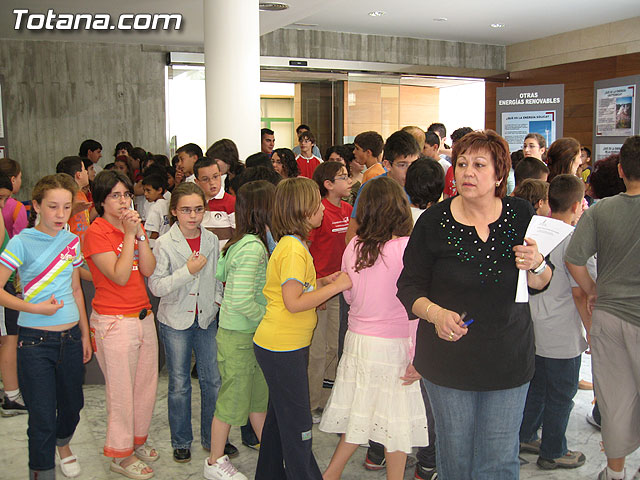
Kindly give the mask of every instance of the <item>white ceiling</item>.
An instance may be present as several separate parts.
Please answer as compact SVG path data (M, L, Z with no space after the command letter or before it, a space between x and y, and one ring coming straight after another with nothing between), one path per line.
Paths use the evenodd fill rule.
M640 0L538 0L532 3L520 0L443 0L436 2L417 0L285 0L291 8L283 12L260 12L260 29L263 34L283 27L325 30L506 45L615 21L640 16ZM2 0L0 7L0 38L19 38L51 40L89 41L200 46L203 42L202 0L83 0ZM102 32L14 31L15 16L12 12L16 8L27 9L33 13L44 13L51 8L57 13L108 13L115 17L122 13L183 13L183 23L180 31L135 33L114 31ZM370 17L367 12L378 10L386 12L382 17ZM296 27L295 23L316 23L318 27ZM491 28L490 23L503 23L506 27L499 29ZM445 22L432 21L440 17L448 18Z

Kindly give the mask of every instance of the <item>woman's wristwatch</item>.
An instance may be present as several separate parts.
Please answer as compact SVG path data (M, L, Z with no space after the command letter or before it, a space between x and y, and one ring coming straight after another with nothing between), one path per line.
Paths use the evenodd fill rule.
M529 272L530 272L535 275L541 275L545 270L547 266L546 260L545 260L543 255L543 258L540 264L535 268L530 269Z

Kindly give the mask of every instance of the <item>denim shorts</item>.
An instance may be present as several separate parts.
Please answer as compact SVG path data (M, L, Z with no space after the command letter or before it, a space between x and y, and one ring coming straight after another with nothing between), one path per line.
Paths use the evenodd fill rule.
M268 388L262 371L256 361L253 344L253 333L245 333L226 329L219 327L216 338L218 345L217 360L222 382L216 406L215 417L224 422L234 426L241 426L246 424L249 413L256 412L266 412L268 403Z

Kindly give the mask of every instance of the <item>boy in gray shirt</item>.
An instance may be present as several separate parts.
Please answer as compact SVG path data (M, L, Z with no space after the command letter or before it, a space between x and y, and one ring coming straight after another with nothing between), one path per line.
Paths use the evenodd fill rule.
M591 336L592 366L595 390L602 417L602 438L608 466L600 474L597 480L624 479L625 457L640 446L640 314L640 136L628 137L621 149L618 170L626 186L626 192L601 200L586 211L577 226L564 257L574 278L588 295L588 307L593 310ZM596 284L588 274L585 264L588 258L597 253L598 262L598 276Z
M555 267L552 278L547 288L541 293L531 296L529 301L534 328L536 352L534 376L530 383L520 433L521 451L540 454L536 464L542 469L575 468L584 464L585 456L580 452L567 450L565 433L578 386L581 355L588 347L585 331L589 331L591 319L586 307L587 296L571 276L564 262L565 251L571 238L569 234L550 254L547 261ZM550 217L573 226L582 213L582 201L584 194L584 183L575 175L559 175L553 179L549 187L549 203L552 213ZM595 261L592 257L587 263L590 274L595 276ZM538 441L537 432L542 425L542 439Z

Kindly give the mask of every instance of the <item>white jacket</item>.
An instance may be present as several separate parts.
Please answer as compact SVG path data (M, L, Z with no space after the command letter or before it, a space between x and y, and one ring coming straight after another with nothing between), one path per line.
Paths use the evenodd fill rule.
M176 221L167 233L157 238L154 250L156 261L156 267L149 279L149 288L154 295L160 298L157 320L177 330L185 330L193 324L197 312L200 328L206 329L215 318L222 300L223 284L215 278L219 251L219 240L214 234L201 227L200 255L207 257L207 264L194 276L189 271L186 264L192 252Z

